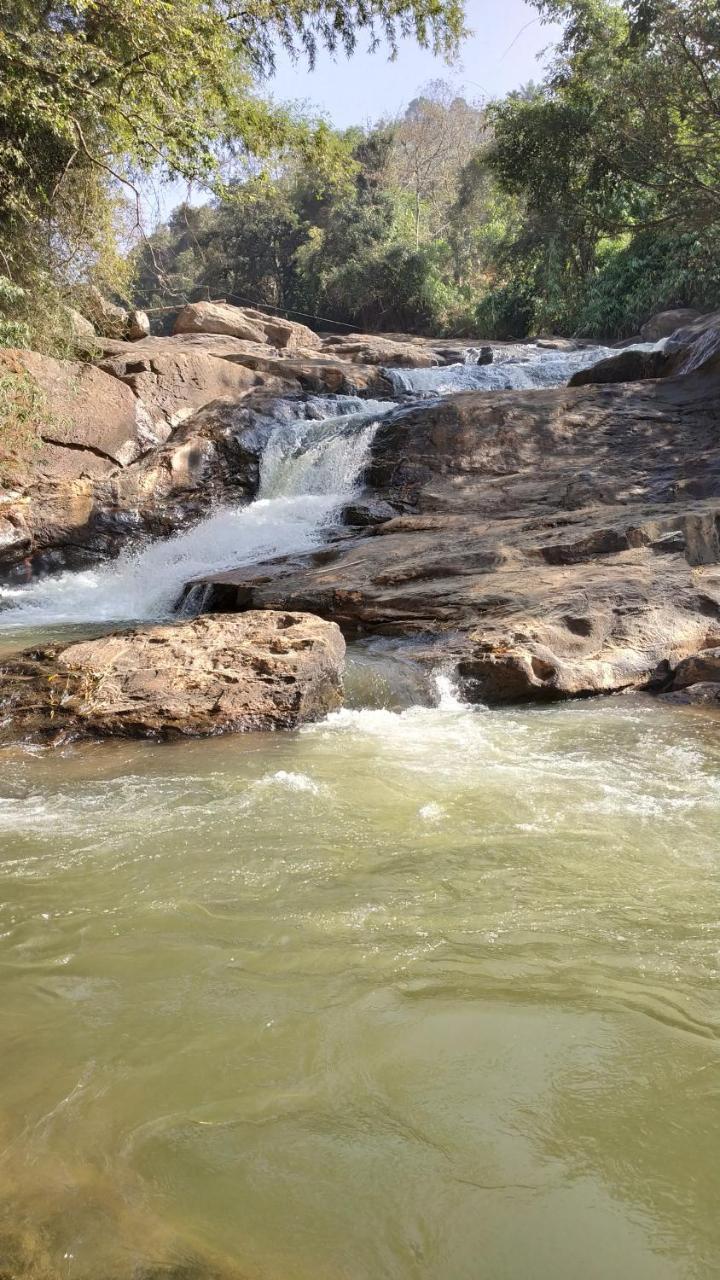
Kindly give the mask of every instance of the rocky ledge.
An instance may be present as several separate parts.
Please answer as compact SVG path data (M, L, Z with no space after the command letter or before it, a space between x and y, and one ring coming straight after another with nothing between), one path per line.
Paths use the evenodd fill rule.
M314 555L218 574L207 580L210 608L302 608L339 623L348 634L388 634L410 638L432 661L453 656L468 696L483 701L554 698L634 688L667 688L677 665L690 654L720 645L720 364L715 333L694 336L700 347L685 354L683 374L648 381L544 390L466 393L398 410L383 419L374 441L369 508L382 503L384 516Z
M345 644L338 626L301 613L268 611L237 616L207 616L173 626L155 626L121 632L63 647L49 646L28 650L3 662L0 677L3 712L0 743L28 738L60 742L75 738L120 736L164 739L256 730L287 729L321 717L341 704Z

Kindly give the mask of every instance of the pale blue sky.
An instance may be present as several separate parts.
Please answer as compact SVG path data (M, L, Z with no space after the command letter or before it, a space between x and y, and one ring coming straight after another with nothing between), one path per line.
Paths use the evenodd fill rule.
M385 49L371 55L361 40L353 57L320 55L312 72L301 58L295 65L285 53L278 54L276 75L260 87L277 100L303 102L325 113L336 127L370 123L400 113L423 86L433 79L445 79L470 99L492 98L542 76L542 63L537 56L557 39L559 27L541 24L536 9L523 0L466 0L467 25L472 32L463 45L457 62L450 66L408 39L402 42L396 60L390 63ZM208 196L197 188L190 192L182 182L161 185L145 184L143 195L148 227L168 216L174 206L189 196L193 203L202 203Z
M351 59L320 54L313 72L301 61L294 65L286 54L279 55L276 74L265 86L276 99L306 101L327 113L337 127L374 121L381 116L397 114L413 98L420 87L432 79L446 79L464 90L468 98L497 97L529 80L541 78L541 66L536 57L557 35L558 28L540 24L537 10L522 0L467 0L467 24L473 33L463 45L458 63L450 69L444 61L419 48L412 40L403 41L397 59L390 63L384 50L369 55L363 42Z

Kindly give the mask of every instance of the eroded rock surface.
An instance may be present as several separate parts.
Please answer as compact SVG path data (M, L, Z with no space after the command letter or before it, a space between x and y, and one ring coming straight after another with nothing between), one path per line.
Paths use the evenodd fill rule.
M468 692L480 700L547 698L664 684L672 665L693 652L720 644L720 439L717 432L718 378L712 374L617 386L462 394L389 414L376 433L370 481L373 495L403 513L310 556L219 575L212 578L219 608L240 607L303 608L339 622L347 632L375 632L433 639L456 658Z
M306 614L285 611L202 617L190 622L131 630L62 647L52 646L29 650L0 665L1 740L6 742L27 736L60 740L80 736L122 736L164 738L289 728L320 717L341 704L345 644L338 626Z

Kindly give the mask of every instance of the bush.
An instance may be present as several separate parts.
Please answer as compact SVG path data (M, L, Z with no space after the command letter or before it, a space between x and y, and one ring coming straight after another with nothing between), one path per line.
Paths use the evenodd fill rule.
M480 302L475 309L475 322L478 336L503 340L525 338L534 331L537 305L537 301L530 285L523 281L514 281L491 290Z

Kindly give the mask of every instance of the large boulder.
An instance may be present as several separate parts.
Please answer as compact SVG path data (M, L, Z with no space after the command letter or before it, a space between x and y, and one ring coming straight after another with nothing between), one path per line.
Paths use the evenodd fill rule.
M149 317L145 311L139 310L134 310L129 313L126 332L128 340L134 342L142 340L149 336L151 328Z
M174 334L193 333L210 333L227 335L251 341L263 343L288 351L303 349L311 350L320 346L320 339L314 332L304 325L277 317L267 315L254 309L237 307L224 302L197 302L185 306L177 315L174 326Z
M80 736L120 736L165 738L287 728L321 717L341 704L345 644L337 626L307 614L284 612L248 613L242 615L204 616L187 623L139 628L63 647L53 646L30 650L1 664L0 703L5 741L28 736L60 740Z
M720 648L711 648L693 654L683 660L678 664L673 673L671 686L672 690L680 690L692 685L714 683L720 687Z
M53 476L65 479L87 474L106 475L119 466L126 466L157 441L149 416L130 388L102 369L76 361L62 361L30 351L19 350L12 353L37 387L42 400L37 409L41 422L39 445L31 460L33 473L37 476Z
M644 380L664 376L672 367L671 357L664 351L647 351L634 348L628 348L599 361L587 369L580 370L571 376L568 386L580 386Z
M107 356L101 363L102 370L125 382L143 404L153 423L155 434L164 439L170 430L207 403L223 397L240 399L252 389L263 386L272 389L278 394L291 390L298 385L287 378L281 380L199 349L179 346L172 341L158 340L150 344L140 343L132 345L121 354Z
M678 308L664 311L653 315L640 329L640 336L644 342L656 342L671 335L680 328L693 323L699 319L701 314L698 310L690 308Z

